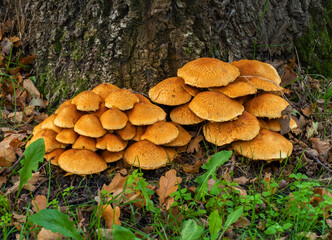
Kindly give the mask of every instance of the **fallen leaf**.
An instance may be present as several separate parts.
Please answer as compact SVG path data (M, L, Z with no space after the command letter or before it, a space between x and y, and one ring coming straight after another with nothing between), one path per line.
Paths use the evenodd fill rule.
M313 240L317 239L317 237L318 237L316 233L310 232L303 232L299 233L296 235L302 238L305 237L306 239Z
M329 228L332 228L332 219L326 219L326 222Z
M46 107L46 106L45 102L41 99L37 97L38 98L34 98L30 101L30 105L35 106L41 107L42 108Z
M33 201L32 199L32 204L33 208L32 208L34 212L37 212L41 210L46 208L47 202L46 196L42 195L37 195L35 199Z
M189 142L187 150L187 153L194 153L195 151L198 152L201 147L200 144L200 142L205 138L201 135L202 134L198 135Z
M104 238L101 239L109 240L113 239L112 233L112 229L102 228L98 228L100 229L97 229L98 234Z
M307 117L311 116L313 114L313 110L309 105L308 107L302 108L301 109L302 113Z
M21 215L14 212L12 212L13 217L15 220L15 222L22 223L26 223L26 217L25 215Z
M127 178L128 177L121 177L123 176L119 173L113 177L113 178L110 184L108 185L103 184L102 190L103 190L107 191L111 193L115 193L116 191L121 190L121 193L125 185Z
M11 51L13 45L13 41L12 43L8 38L4 38L1 43L2 51L3 52L7 55L9 55Z
M299 119L297 123L298 128L302 129L302 131L307 124L307 121L303 115L300 115Z
M176 177L176 170L172 169L165 173L165 176L162 176L160 179L159 183L159 187L156 191L157 195L159 196L159 200L160 204L163 204L168 197L174 192L178 189L178 183L179 185L182 181L182 178L178 177Z
M240 185L244 185L248 183L249 181L249 179L243 176L242 176L238 178L234 178L233 181L234 181Z
M233 225L233 227L240 228L246 228L250 225L250 221L245 217L243 217L241 216Z
M40 93L36 87L35 86L34 82L30 79L25 79L23 82L23 88L25 89L31 94L38 98L40 98Z
M7 181L7 178L4 176L0 176L0 188L1 188L3 184Z
M32 63L36 58L36 55L32 54L32 55L27 56L21 59L20 60L20 61L23 65L27 65Z
M54 233L51 231L44 228L42 228L40 232L39 232L37 236L37 240L51 240L64 239L64 235L63 235L59 233Z
M13 122L16 123L20 123L23 119L23 112L13 112L9 114L8 113L8 117L7 115L8 119L9 119Z
M199 160L193 165L187 164L187 163L183 165L183 171L189 173L193 174L195 173L199 173L199 171L200 167L204 164Z
M331 146L329 142L327 141L323 141L318 138L310 138L311 143L312 141L312 146L315 150L319 151L317 152L323 155L327 154L331 148Z
M117 205L114 209L110 206L112 205L104 205L102 208L102 212L101 216L105 219L107 228L111 229L113 228L113 224L121 225L121 222L119 218L120 216L120 209Z
M241 187L237 186L233 187L233 190L237 190L239 191L238 195L239 193L239 196L247 196L247 191Z
M294 82L298 79L298 75L296 73L291 67L287 66L286 66L284 70L284 72L282 76L281 77L281 81L280 85L283 87L285 87L285 86L290 84Z
M27 106L26 108L25 106L24 113L26 115L32 115L35 109L35 106Z
M319 126L318 122L311 122L311 124L309 125L307 125L306 130L307 133L306 134L307 139L310 139L314 134L318 134L318 124Z
M208 181L208 188L210 192L212 188L216 181L212 178L211 177Z
M45 179L41 177L40 176L40 172L37 172L33 173L31 178L32 179L28 180L27 184L25 184L23 188L32 191L34 191L36 187L34 186L36 183L41 181ZM18 189L19 185L19 178L18 181L14 183L14 185L12 187L8 189L6 193L9 194L15 193Z
M7 167L11 166L12 162L14 162L16 159L15 150L10 144L11 141L7 139L8 140L4 139L0 144L0 167Z

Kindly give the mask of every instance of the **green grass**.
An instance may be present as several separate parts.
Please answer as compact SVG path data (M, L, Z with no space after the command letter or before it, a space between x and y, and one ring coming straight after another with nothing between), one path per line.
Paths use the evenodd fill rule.
M104 221L100 218L101 205L107 204L115 204L126 210L120 217L123 227L116 227L113 232L114 235L121 234L126 236L130 239L134 239L134 233L144 237L144 239L196 239L222 239L226 235L232 234L238 239L277 239L283 237L290 239L302 239L298 234L312 232L322 236L327 233L328 227L325 221L329 212L328 208L332 205L332 199L329 195L321 196L313 192L316 188L326 189L331 192L331 184L323 186L320 181L310 180L304 175L296 171L303 167L300 162L289 176L273 176L266 180L260 172L256 181L246 185L246 195L240 193L237 183L228 181L216 175L217 169L222 168L222 162L226 162L230 156L226 150L212 155L208 163L203 166L205 171L193 181L178 185L178 190L170 195L176 200L169 211L160 206L155 191L148 188L149 183L144 177L144 173L138 169L130 171L123 192L116 196L105 191L101 191L101 204L94 202L95 193L91 193L90 198L83 203L77 204L70 203L66 200L70 196L79 196L79 192L85 188L85 180L90 176L82 177L77 186L69 186L62 189L59 184L59 192L51 197L51 193L47 192L47 210L53 210L52 214L59 215L58 224L68 231L61 230L67 237L80 236L89 239L105 239L99 230L105 228ZM15 228L11 220L13 209L11 209L12 204L7 195L0 195L0 212L1 216L0 229L1 240L17 234L27 239L32 235L36 236L42 226L49 229L56 229L49 218L49 214L36 214L30 215L31 201L26 207L26 212L21 209L21 214L26 214L26 220L20 231ZM142 200L123 201L129 193L140 193L144 203L142 208L136 207L134 203ZM49 176L48 187L53 179L50 165L45 165L45 175ZM248 223L240 227L232 226L240 217ZM206 184L208 179L214 179L215 183L209 189ZM278 190L281 180L289 182L287 186ZM196 192L190 191L185 185L190 184L196 187ZM86 217L84 225L80 224L82 213ZM67 208L60 212L60 202ZM146 226L152 226L151 231L146 231ZM312 201L313 196L320 200L316 202ZM281 169L288 164L287 159ZM33 227L34 223L39 226Z

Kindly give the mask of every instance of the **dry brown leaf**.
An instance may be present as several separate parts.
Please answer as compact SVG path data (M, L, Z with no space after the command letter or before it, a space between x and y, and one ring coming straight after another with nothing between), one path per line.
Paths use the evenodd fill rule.
M33 172L31 179L28 180L27 184L25 184L23 188L29 190L30 188L30 191L34 191L36 187L34 185L42 180L44 180L44 178L40 177L40 172L35 172L34 174ZM19 185L19 179L17 182L16 181L12 187L8 189L6 193L9 194L15 193L18 189Z
M33 211L36 212L40 211L46 208L47 202L46 196L42 195L37 195L35 199L33 200L32 201Z
M121 177L123 176L119 173L117 173L113 178L110 184L108 185L103 184L105 185L102 188L102 190L105 190L111 193L115 193L117 191L121 190L122 193L122 190L125 185L127 178L128 177Z
M210 192L212 188L216 181L212 178L211 177L208 181L208 188Z
M98 234L104 238L102 239L109 240L113 239L112 234L112 229L102 228L98 228L100 229L97 229Z
M326 219L326 222L329 228L332 228L332 219Z
M23 88L27 90L28 92L36 97L40 98L40 93L31 79L25 79L23 82Z
M237 228L246 228L250 225L250 221L245 217L243 217L241 216L232 226L236 227Z
M117 205L114 209L110 206L112 205L104 205L102 208L102 212L101 216L105 219L107 228L112 229L113 225L113 224L120 225L121 225L121 222L119 218L120 216L120 209Z
M36 106L27 106L26 108L25 106L24 113L26 115L32 115L34 113L35 107Z
M328 163L332 163L332 151L331 151L328 158Z
M312 232L302 232L297 234L298 236L303 238L304 237L308 239L309 240L314 240L318 238L317 234Z
M313 111L311 107L309 105L308 107L302 108L301 109L302 113L307 117L311 116L313 113Z
M202 134L198 135L189 142L187 150L187 153L194 153L195 151L198 152L201 147L200 144L200 142L205 138L201 135Z
M44 228L42 228L40 232L39 232L37 236L37 240L51 240L64 239L64 236L62 234L58 233L54 233L51 231Z
M284 70L284 72L281 78L281 83L279 84L283 87L284 87L289 84L293 83L298 77L298 75L296 73L291 67L287 66L286 66Z
M9 55L11 51L13 45L13 41L12 43L8 38L4 38L1 43L2 51L4 53L7 55Z
M165 176L162 176L160 179L159 183L159 187L156 191L157 195L159 196L159 200L160 204L163 204L168 197L174 192L178 189L178 183L179 185L182 181L182 178L178 177L176 177L176 170L172 169L165 173Z
M312 147L316 150L321 154L324 155L328 153L331 148L331 146L329 142L327 141L323 141L318 138L310 138L310 140L312 143Z
M242 176L238 178L234 178L233 181L234 181L240 185L244 185L248 183L249 181L249 179L244 176Z
M16 123L20 123L23 119L23 112L11 112L13 113L9 113L7 117L13 122Z
M0 188L1 188L3 184L7 181L7 178L4 176L0 176ZM0 151L1 151L1 150L0 149Z
M7 167L11 166L12 162L13 162L16 160L15 149L10 145L11 141L12 140L4 139L0 144L0 167Z
M247 191L241 187L237 186L233 187L233 190L237 190L239 191L238 195L239 193L239 196L247 196Z
M189 173L193 174L195 173L199 173L199 171L200 167L204 164L200 161L202 160L198 160L194 165L191 165L187 164L187 163L183 165L183 171Z
M26 223L26 216L24 215L20 215L14 212L12 212L13 218L14 219L16 220L13 222L22 223Z
M20 60L20 61L23 65L27 65L32 63L36 58L36 55L32 54L32 55L27 56L21 59Z

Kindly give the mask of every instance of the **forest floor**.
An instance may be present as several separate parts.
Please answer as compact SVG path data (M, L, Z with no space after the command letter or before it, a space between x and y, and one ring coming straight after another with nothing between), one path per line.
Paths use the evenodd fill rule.
M46 111L48 103L35 87L36 79L32 66L37 56L22 54L22 43L18 37L4 31L2 26L0 53L0 104L1 108L0 131L0 239L59 239L63 238L84 239L109 239L113 238L138 239L332 239L332 154L331 150L332 138L331 131L332 87L331 80L319 75L306 73L297 60L271 62L282 77L282 85L290 91L285 97L292 105L292 117L299 127L284 135L293 143L294 149L292 155L282 162L267 163L263 161L255 161L238 156L224 148L216 147L204 141L198 127L190 129L194 136L185 152L179 154L173 163L157 170L149 171L125 167L122 160L109 165L107 170L101 173L87 176L69 175L58 167L51 165L48 161L38 163L38 146L31 150L34 155L32 159L28 152L24 154L25 144L31 136L34 126L45 119L52 113ZM29 158L31 166L22 165L23 160ZM0 23L9 29L10 22Z

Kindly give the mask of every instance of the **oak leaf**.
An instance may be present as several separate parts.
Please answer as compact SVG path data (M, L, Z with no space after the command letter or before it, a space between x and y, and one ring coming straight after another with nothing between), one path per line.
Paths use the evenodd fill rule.
M172 169L165 173L165 176L162 176L160 179L159 183L160 187L156 190L157 195L159 196L159 200L160 204L163 204L170 195L178 189L178 184L181 183L182 179L183 178L177 177L176 176L176 170Z
M188 153L198 152L200 148L201 148L200 143L204 138L202 135L198 135L190 141L188 145L187 152Z
M193 173L198 173L200 168L203 164L199 159L194 165L187 164L187 163L183 165L183 171L188 173L195 174Z
M119 190L121 190L121 193L125 185L127 178L128 177L121 177L123 176L119 173L117 174L116 174L109 185L105 185L102 188L102 190L105 190L111 193L114 193L118 191Z

